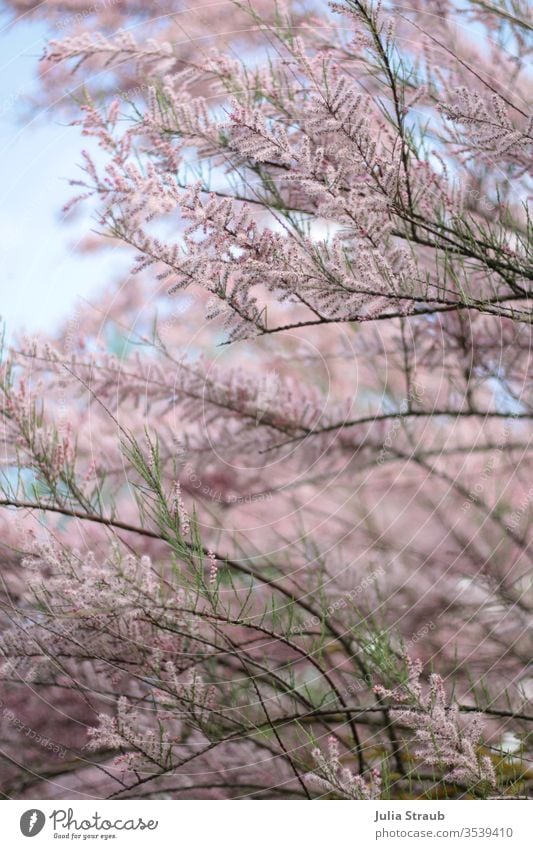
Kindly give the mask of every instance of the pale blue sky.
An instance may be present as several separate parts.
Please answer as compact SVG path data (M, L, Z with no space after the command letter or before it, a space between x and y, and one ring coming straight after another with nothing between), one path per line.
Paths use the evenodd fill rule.
M14 28L8 27L6 15L0 15L0 315L7 325L8 335L23 327L29 331L50 330L72 310L78 296L88 297L102 289L106 281L125 262L109 252L99 255L76 255L74 246L93 224L88 215L82 215L67 226L61 223L61 207L72 195L73 190L68 184L68 179L77 176L80 149L87 146L87 139L81 140L79 130L43 113L29 117L23 99L31 92L38 56L42 53L47 29L41 24L19 24Z
M130 265L122 253L108 251L103 254L76 254L75 243L85 236L93 224L88 214L84 213L67 225L61 222L61 207L72 195L73 190L68 184L68 179L77 177L81 149L88 146L88 139L81 139L78 128L68 126L53 114L29 114L25 100L32 90L38 61L47 39L47 31L44 23L26 22L12 27L0 1L0 316L6 322L9 336L18 329L50 331L73 310L79 296L88 298L102 291L111 278Z

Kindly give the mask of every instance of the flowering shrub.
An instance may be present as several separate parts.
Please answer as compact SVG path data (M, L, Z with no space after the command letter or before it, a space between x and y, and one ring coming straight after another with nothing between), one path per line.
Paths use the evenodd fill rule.
M160 2L157 18L134 2L96 4L88 10L72 0L41 4L10 0L11 9L45 16L57 32L42 60L40 98L81 126L88 143L70 205L91 205L100 235L91 249L111 241L132 252L132 277L112 283L103 300L48 338L21 338L3 352L0 371L2 574L2 706L21 721L3 726L4 795L22 798L441 798L526 796L531 785L527 744L531 687L527 633L531 618L529 479L533 409L529 371L532 266L528 201L531 191L530 23L519 3L373 2L250 4L188 9L176 0ZM62 759L28 741L20 752L20 727L30 727L62 746ZM55 97L67 84L84 85L81 106ZM218 33L206 51L194 42L206 33ZM504 742L511 732L518 744L511 758Z
M442 679L437 673L430 676L428 692L423 694L420 679L422 668L420 662L413 663L407 657L408 683L394 692L387 690L380 685L374 686L374 691L383 697L390 698L397 704L406 706L399 710L397 720L415 731L415 740L421 745L414 755L428 765L447 770L444 776L447 781L458 782L470 788L490 791L496 787L497 781L493 765L489 756L480 756L478 751L482 730L477 716L466 728L461 725L459 709L457 705L448 706Z

